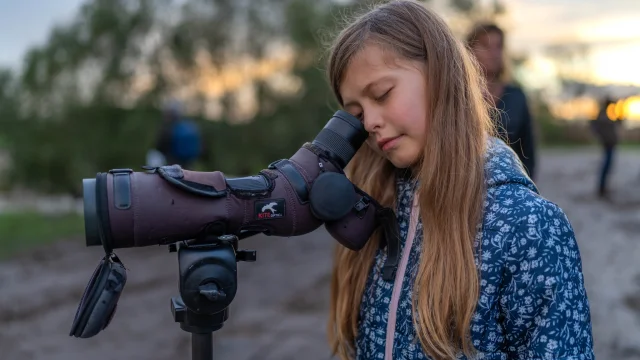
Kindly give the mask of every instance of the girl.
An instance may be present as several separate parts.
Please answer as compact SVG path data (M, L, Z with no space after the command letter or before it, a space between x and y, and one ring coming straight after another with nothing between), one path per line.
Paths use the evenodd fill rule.
M386 259L385 243L376 235L357 253L340 246L336 250L332 285L329 333L333 351L343 359L593 359L592 335L589 305L583 281L581 259L571 225L560 207L541 197L513 151L505 143L492 136L489 106L483 98L484 81L470 55L437 15L413 1L395 1L367 12L339 34L331 51L328 67L331 85L342 108L360 118L371 136L349 164L349 179L384 205L396 208L401 231L402 255L393 282L383 280L380 270Z
M496 25L488 23L475 26L466 38L467 44L478 61L487 82L488 92L491 96L491 103L495 104L498 110L495 115L495 119L500 129L504 131L509 144L518 156L531 179L535 180L535 165L536 161L535 142L532 120L526 96L518 86L506 83L504 77L505 68L504 63L504 31Z

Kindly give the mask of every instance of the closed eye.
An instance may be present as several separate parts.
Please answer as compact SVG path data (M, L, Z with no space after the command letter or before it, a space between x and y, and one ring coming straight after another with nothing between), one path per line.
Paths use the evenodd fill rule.
M393 87L380 96L375 98L375 101L380 102L384 101L388 96L393 89Z
M380 96L374 98L375 101L380 103L387 99L393 89L393 87L392 87ZM364 112L361 112L353 115L360 120L362 122L364 119Z

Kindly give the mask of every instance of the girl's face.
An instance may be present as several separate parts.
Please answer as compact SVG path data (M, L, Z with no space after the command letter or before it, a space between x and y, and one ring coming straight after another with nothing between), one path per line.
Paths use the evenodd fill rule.
M425 65L421 62L401 58L374 45L366 45L352 60L348 67L343 81L340 86L340 94L343 99L345 110L360 118L369 134L368 145L388 159L396 168L408 168L415 164L422 154L425 144L427 125L427 91L425 75Z

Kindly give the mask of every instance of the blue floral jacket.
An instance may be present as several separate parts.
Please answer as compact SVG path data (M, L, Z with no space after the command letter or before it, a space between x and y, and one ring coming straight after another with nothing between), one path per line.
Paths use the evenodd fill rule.
M594 359L589 303L584 285L580 254L570 222L558 206L540 196L536 187L525 174L515 154L505 143L493 138L486 159L487 194L481 231L476 240L476 264L480 271L480 295L470 329L473 344L478 352L476 359L499 360L512 359L525 360L551 359L573 360ZM387 326L394 283L383 281L380 270L386 259L386 250L378 250L362 299L356 348L356 359L385 359L386 337L394 339L390 349L393 359L429 359L422 350L412 322L411 292L418 265L419 251L422 240L422 227L419 221L411 249L405 249L415 184L398 178L398 200L397 217L400 225L403 256L408 256L405 272L397 271L400 295L395 316L395 327L387 335ZM461 353L457 359L468 359Z

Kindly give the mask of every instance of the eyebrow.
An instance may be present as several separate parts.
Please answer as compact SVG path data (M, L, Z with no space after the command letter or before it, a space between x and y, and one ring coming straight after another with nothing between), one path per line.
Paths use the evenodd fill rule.
M379 83L390 80L394 76L390 75L386 75L382 77L371 82L365 86L361 92L363 94L369 92L371 87L378 84ZM346 108L350 106L356 105L360 104L356 101L351 101L347 103L345 103L343 107Z

